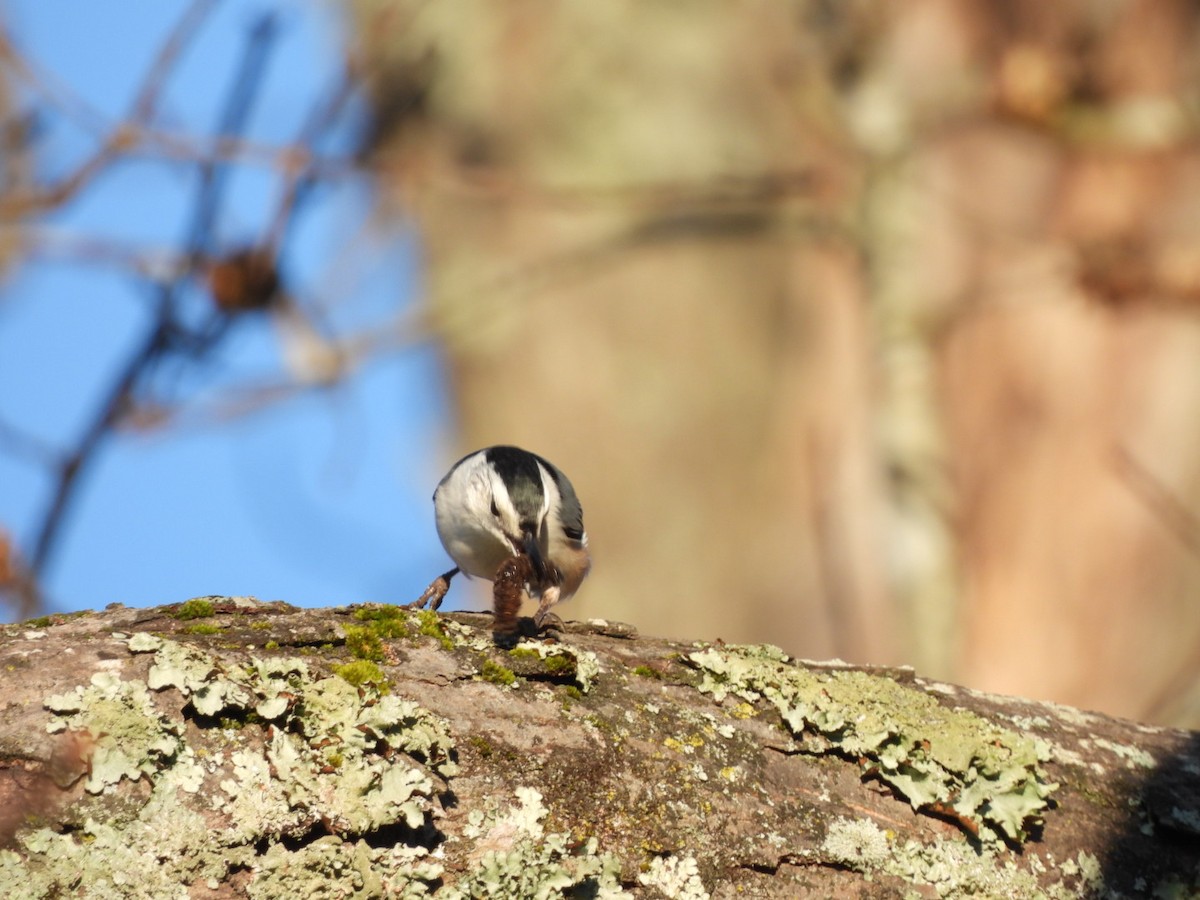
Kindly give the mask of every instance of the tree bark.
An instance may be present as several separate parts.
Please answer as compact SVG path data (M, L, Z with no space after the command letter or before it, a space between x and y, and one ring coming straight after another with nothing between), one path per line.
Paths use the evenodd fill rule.
M524 639L512 652L495 648L487 615L416 613L385 607L305 610L243 598L205 598L172 607L104 610L0 628L0 839L0 894L9 897L609 897L1153 896L1156 891L1195 890L1200 849L1200 741L1195 733L1143 726L1063 707L986 694L923 678L910 671L793 661L772 647L677 642L638 636L630 627L596 620L569 624L561 640Z

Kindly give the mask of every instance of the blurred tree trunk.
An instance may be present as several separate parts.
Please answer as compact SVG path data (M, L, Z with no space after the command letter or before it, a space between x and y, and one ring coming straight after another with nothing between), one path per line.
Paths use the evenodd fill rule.
M1199 668L1200 503L1200 160L1193 147L1199 9L1183 1L1042 3L990 1L606 3L354 0L358 56L380 120L373 153L390 193L416 221L427 249L430 315L447 354L465 450L496 441L527 444L565 467L583 497L597 568L569 614L612 617L675 636L775 641L797 655L904 662L976 685L1152 718L1199 722L1200 699L1185 696Z

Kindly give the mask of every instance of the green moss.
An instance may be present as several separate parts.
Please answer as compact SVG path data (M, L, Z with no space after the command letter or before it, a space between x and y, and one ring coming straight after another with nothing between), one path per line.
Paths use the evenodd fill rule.
M221 716L218 720L219 727L225 730L239 731L249 725L259 725L264 724L264 719L253 712L248 712L237 716Z
M633 673L641 677L650 678L656 680L662 680L663 674L658 670L646 665L640 665L633 668Z
M549 656L544 659L543 664L547 672L551 674L561 674L574 673L576 667L576 663L574 659L565 655L560 656Z
M280 646L278 642L274 640L269 640L264 644L264 649L269 650L278 650Z
M346 647L356 658L364 660L379 661L383 660L383 648L379 635L369 626L346 626Z
M408 612L401 607L384 606L382 607L363 607L356 610L353 615L356 620L363 622L368 622L372 632L382 639L393 639L408 638L413 635L408 623Z
M417 612L418 630L421 635L429 636L435 638L446 651L454 648L454 643L442 626L440 618L434 610L422 610Z
M250 624L249 629L258 631L269 630L271 627L271 623L260 619Z
M180 604L173 615L178 620L189 620L214 616L215 609L214 604L209 600L201 598L194 598Z
M335 666L333 668L334 673L356 687L366 684L376 685L385 694L390 688L390 684L386 675L375 662L363 659L354 662Z
M516 681L516 675L512 670L490 659L484 659L480 674L483 680L502 686L512 686Z
M84 609L72 612L51 614L33 618L22 622L12 624L16 628L31 628L40 629L63 624L78 617L90 615L93 611Z
M556 675L573 675L576 668L576 661L574 657L565 653L549 653L539 652L526 645L520 645L508 651L510 657L514 660L524 664L533 663L537 674Z
M477 735L473 735L468 738L467 742L481 757L488 758L495 754L495 749L489 740Z
M612 721L595 714L588 714L583 717L583 720L593 727L599 732L609 738L614 738L617 732L617 728Z
M196 623L185 628L183 633L202 635L210 635L219 633L224 630L222 627L208 623Z

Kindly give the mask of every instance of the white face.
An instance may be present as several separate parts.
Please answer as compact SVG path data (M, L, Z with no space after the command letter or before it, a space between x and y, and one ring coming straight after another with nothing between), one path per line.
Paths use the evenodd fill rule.
M478 508L481 512L481 516L488 521L494 533L508 542L515 552L519 551L522 538L522 532L519 515L513 504L503 480L493 469L485 465L481 467L484 476L480 481L486 481L486 485L481 485L481 494ZM487 502L485 507L484 498Z
M469 575L491 579L500 565L509 557L519 552L522 533L518 514L500 477L487 463L482 452L465 460L439 485L434 498L437 529L442 542L450 556L463 572Z

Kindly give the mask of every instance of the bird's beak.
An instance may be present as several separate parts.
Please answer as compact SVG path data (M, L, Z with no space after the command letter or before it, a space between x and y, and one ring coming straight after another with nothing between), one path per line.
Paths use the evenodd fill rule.
M540 549L537 542L535 533L532 531L524 531L522 547L525 553L529 557L539 581L544 581L546 578L546 565Z

